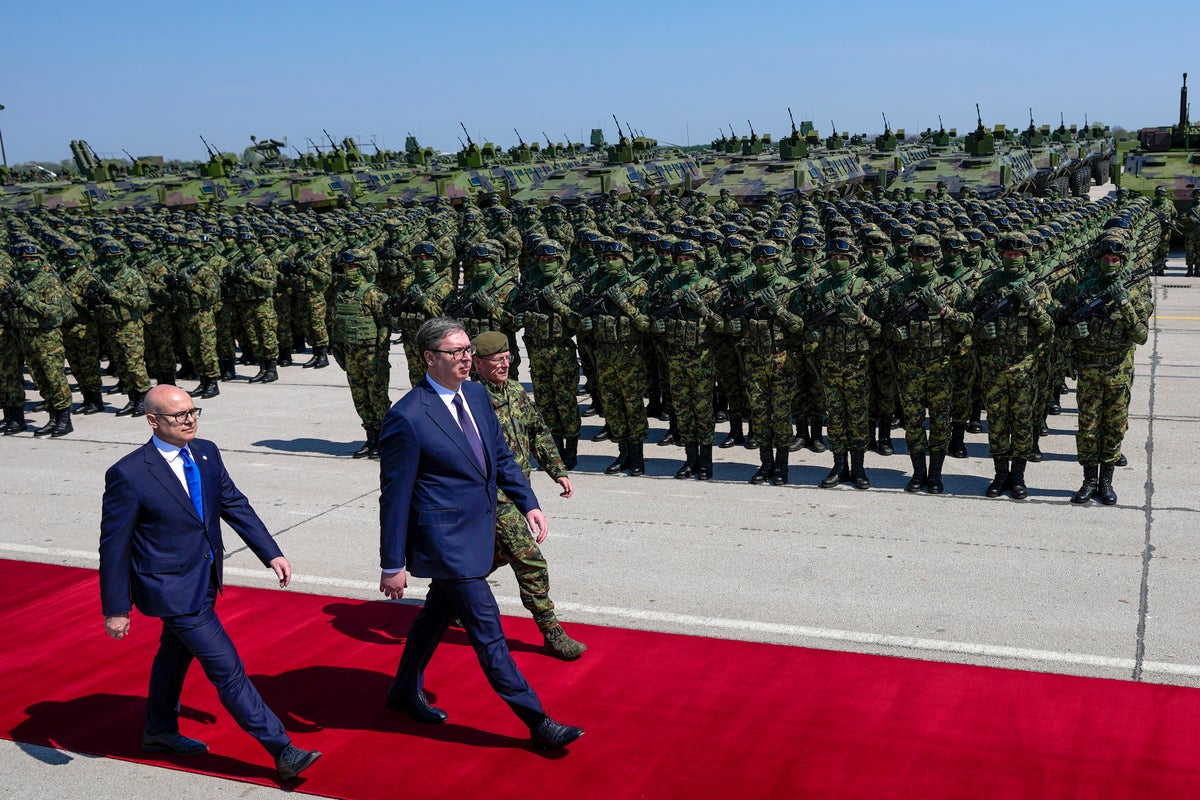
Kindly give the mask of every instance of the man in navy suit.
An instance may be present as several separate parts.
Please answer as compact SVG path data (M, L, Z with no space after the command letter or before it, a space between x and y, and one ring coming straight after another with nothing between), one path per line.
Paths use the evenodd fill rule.
M533 744L542 749L565 747L584 733L550 718L510 656L495 599L486 581L493 560L496 531L497 486L504 491L540 536L549 528L536 499L504 438L485 388L468 380L474 348L461 323L448 317L427 320L416 333L415 348L426 365L426 376L388 411L381 432L381 592L393 600L403 596L407 573L431 579L424 606L413 622L387 703L390 709L405 712L421 723L442 723L448 718L446 712L429 704L424 693L424 671L452 619L459 619L492 687L530 729Z
M198 659L225 706L239 724L273 756L281 779L293 778L317 760L321 753L295 748L277 716L266 705L246 675L242 661L214 611L216 596L221 589L223 548L220 523L222 518L276 575L282 588L289 584L292 568L256 513L228 475L216 445L196 438L199 412L186 392L172 385L157 385L145 397L146 418L153 432L151 440L110 467L105 477L100 543L100 588L106 631L117 640L130 633L130 607L163 621L160 645L151 668L143 743L144 751L191 755L208 751L204 743L178 733L179 702L185 675L193 659Z

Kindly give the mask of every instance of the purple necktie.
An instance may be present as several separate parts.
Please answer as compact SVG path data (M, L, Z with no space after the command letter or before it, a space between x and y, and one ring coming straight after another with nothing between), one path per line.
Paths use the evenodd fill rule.
M459 422L480 469L486 473L486 468L481 440L471 419L466 412L461 394L456 393L453 399Z

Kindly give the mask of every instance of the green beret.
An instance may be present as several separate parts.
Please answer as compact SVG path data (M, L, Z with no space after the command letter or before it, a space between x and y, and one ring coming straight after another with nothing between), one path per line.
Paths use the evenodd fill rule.
M508 352L510 348L508 339L503 333L495 331L486 331L476 336L473 341L478 356L485 357L504 352Z

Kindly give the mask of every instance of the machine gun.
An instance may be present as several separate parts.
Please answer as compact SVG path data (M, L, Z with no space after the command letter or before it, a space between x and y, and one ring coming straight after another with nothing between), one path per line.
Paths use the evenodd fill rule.
M1082 298L1064 310L1063 314L1066 324L1072 325L1105 316L1110 312L1110 307L1115 298L1114 286L1095 296ZM1123 291L1131 288L1152 272L1152 266L1147 265L1133 272L1128 279L1120 284Z
M220 159L220 152L215 150L207 141L203 135L199 135L202 141L206 148L210 158L215 159Z
M322 132L323 132L330 143L330 145L334 154L338 154L339 150L338 146L332 138L326 129L322 128Z
M800 135L795 125L792 111L789 106L787 109L789 115L789 119L791 127L791 139L794 141L798 141Z
M520 148L526 148L527 146L523 139L518 130L514 126L514 132L517 136L519 143Z
M460 126L466 136L467 142L467 146L474 148L475 144L472 139L464 124L460 120Z

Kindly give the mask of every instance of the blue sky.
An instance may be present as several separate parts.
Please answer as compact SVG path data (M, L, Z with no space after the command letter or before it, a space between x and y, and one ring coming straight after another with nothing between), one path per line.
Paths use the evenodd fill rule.
M68 141L84 137L101 155L150 154L197 159L206 155L198 133L223 150L242 151L251 136L285 138L301 149L330 133L399 150L408 131L438 150L457 150L461 119L477 141L490 140L503 147L541 137L586 139L592 127L603 127L610 141L616 137L611 114L665 143L710 142L722 128L786 134L788 107L827 134L833 121L841 131L878 133L885 113L893 127L915 132L942 121L963 131L974 127L976 101L986 124L1027 125L1031 106L1038 124L1092 120L1133 128L1176 121L1181 72L1190 72L1200 99L1200 58L1170 41L1170 20L1190 29L1198 17L1194 3L1165 0L1141 16L1134 4L1027 2L752 2L520 2L285 2L32 2L13 0L0 11L6 42L0 53L0 121L10 162L69 159Z

